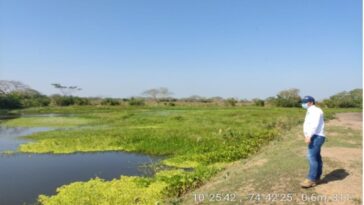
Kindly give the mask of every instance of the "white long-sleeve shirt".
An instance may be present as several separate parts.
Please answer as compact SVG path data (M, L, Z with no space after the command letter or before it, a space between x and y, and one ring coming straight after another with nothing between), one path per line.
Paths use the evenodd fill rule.
M325 136L324 133L324 120L323 111L319 108L314 105L311 105L307 110L303 127L304 136L307 137L311 137L314 135Z

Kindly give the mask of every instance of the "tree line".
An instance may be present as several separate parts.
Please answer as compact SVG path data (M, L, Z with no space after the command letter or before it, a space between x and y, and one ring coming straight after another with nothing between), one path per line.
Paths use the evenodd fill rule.
M58 83L50 84L61 93L48 96L42 94L38 91L18 81L10 81L0 80L0 109L16 109L32 107L52 106L91 105L103 105L114 106L123 104L127 104L131 106L142 106L146 104L161 104L169 106L175 106L178 104L190 104L199 103L206 104L211 103L228 106L246 105L278 107L300 107L301 103L300 90L295 88L283 90L277 93L277 95L263 99L256 98L251 100L232 98L223 98L218 96L208 98L196 95L184 98L176 98L172 97L173 93L169 89L164 87L149 89L140 94L143 96L127 98L109 98L87 97L80 97L73 95L82 88L76 86L65 86ZM340 92L317 103L322 107L335 108L362 108L362 89L354 89L354 90Z

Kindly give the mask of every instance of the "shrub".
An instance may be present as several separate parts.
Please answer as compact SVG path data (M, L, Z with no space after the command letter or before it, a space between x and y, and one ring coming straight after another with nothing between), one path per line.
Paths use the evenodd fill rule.
M10 95L0 95L0 109L14 109L21 108L22 106L20 99L18 97Z
M60 106L80 105L88 105L90 104L90 100L86 98L77 97L73 96L66 96L56 95L52 95L51 98L51 102L53 105Z
M233 98L229 98L225 100L226 105L231 106L236 106L237 102L237 100Z
M264 107L265 105L265 101L260 99L253 99L253 102L255 106L257 106Z
M106 98L101 101L101 105L112 105L110 106L120 105L120 102L116 99L110 98Z
M91 103L89 99L88 98L74 97L73 96L74 100L74 105L90 105Z
M299 89L288 89L279 92L276 99L276 106L281 107L300 107L301 98L299 95Z
M174 106L177 105L173 102L168 102L170 103L165 102L164 105L169 106Z
M66 106L73 105L74 103L74 99L70 96L53 95L52 97L51 95L51 102L53 105L60 106Z
M299 95L299 89L292 88L292 89L283 90L278 93L276 97L270 97L266 99L266 102L267 104L279 107L300 107L301 105L301 98Z
M145 105L145 103L144 99L140 98L136 98L132 97L129 101L129 103L128 101L129 105L134 106L141 106Z
M331 108L352 108L356 107L358 108L362 108L362 89L356 89L349 91L350 92L345 91L338 93L332 96L328 99L325 99L323 102L324 105Z
M47 96L43 95L38 92L34 90L27 90L25 91L14 91L7 94L5 94L1 95L2 106L0 107L7 107L10 109L18 108L37 107L44 106L48 106L50 102L50 100Z

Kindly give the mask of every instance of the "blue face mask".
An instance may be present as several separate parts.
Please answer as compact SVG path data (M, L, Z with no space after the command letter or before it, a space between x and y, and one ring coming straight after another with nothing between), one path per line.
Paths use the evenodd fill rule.
M302 103L301 106L302 104L302 108L307 109L308 108L308 104L306 103Z

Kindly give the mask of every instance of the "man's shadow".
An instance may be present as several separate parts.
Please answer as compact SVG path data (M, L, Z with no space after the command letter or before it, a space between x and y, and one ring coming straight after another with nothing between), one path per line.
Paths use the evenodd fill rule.
M335 181L342 180L348 176L350 174L344 169L336 169L327 174L325 176L320 182L319 184L326 184L330 182Z

